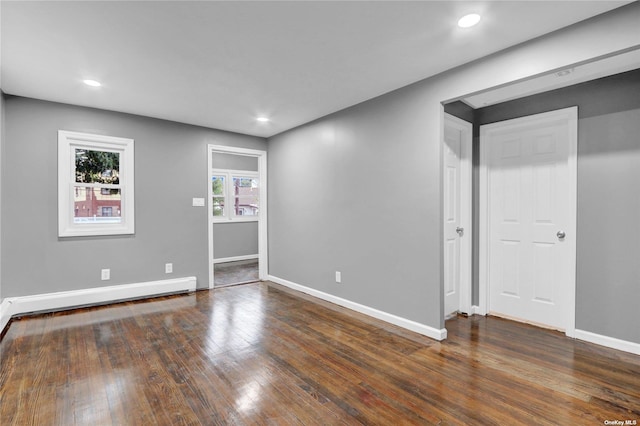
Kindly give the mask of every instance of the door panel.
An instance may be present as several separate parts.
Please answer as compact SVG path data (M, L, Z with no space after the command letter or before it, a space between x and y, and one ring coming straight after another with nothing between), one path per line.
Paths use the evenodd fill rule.
M471 307L470 292L471 281L470 277L471 271L470 219L471 213L471 139L472 125L445 113L444 128L443 155L443 190L444 248L443 252L444 262L444 315L448 316L459 311L469 312ZM467 230L463 231L466 226Z
M446 248L445 253L446 263L447 267L445 271L445 296L454 296L458 293L459 275L459 264L458 260L459 246L457 239L450 239L444 242ZM454 309L451 305L449 309Z
M492 313L564 330L567 323L567 310L571 305L568 300L569 290L576 283L569 280L571 273L567 270L576 266L569 261L575 258L575 245L557 236L558 231L571 228L575 222L575 206L570 205L575 198L575 187L571 187L569 164L571 125L577 125L570 120L557 118L550 113L492 124L482 128L482 149L487 151L486 163L487 189L487 249L488 309Z
M554 293L556 286L556 276L554 272L557 268L555 260L555 244L537 243L534 242L532 246L533 250L532 263L532 270L533 274L532 278L533 286L533 300L537 302L551 303L555 303L557 299Z
M444 162L445 175L444 180L444 216L445 220L444 229L444 260L445 268L444 272L445 316L459 310L459 293L460 283L459 279L460 255L460 239L456 229L460 224L460 168L461 142L461 133L458 129L445 125Z
M520 297L520 277L519 264L518 260L520 259L520 242L516 241L500 240L500 250L496 251L501 254L503 262L497 265L496 272L501 271L496 276L499 280L501 290L500 294L512 297Z

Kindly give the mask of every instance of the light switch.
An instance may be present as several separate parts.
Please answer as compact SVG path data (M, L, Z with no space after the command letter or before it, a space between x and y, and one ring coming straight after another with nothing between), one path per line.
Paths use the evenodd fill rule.
M101 280L110 280L110 269L102 269L101 272Z
M193 198L192 201L192 206L197 207L204 207L205 205L205 199L203 198Z

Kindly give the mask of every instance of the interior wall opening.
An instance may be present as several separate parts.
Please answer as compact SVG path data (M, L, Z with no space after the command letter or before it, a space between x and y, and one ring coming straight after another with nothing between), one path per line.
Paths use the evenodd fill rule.
M210 289L259 281L265 269L263 264L266 253L260 251L262 240L261 233L265 232L264 224L265 218L262 211L266 204L264 182L261 177L264 171L262 154L253 154L246 150L218 149L210 147L208 168L209 216L208 214L210 243L209 255L210 259Z
M607 163L614 161L621 164L613 174L626 176L619 179L625 187L631 185L631 170L626 166L633 158L628 154L640 155L640 148L627 139L632 138L633 116L639 114L640 102L637 95L640 70L637 58L639 51L635 50L618 55L629 59L622 69L619 65L624 59L619 57L608 57L599 73L585 79L581 69L583 65L593 69L596 62L568 67L582 79L575 84L567 84L562 87L540 86L535 92L518 95L512 90L499 89L508 97L500 99L493 90L487 90L487 96L478 93L452 101L443 103L445 112L473 124L473 138L472 161L473 165L472 218L473 229L472 284L469 293L473 313L479 313L480 297L479 290L479 177L480 155L480 126L505 120L559 109L577 105L579 117L578 164L578 237L577 258L576 329L586 329L589 323L595 329L602 329L602 334L623 336L633 341L632 335L637 332L629 330L620 333L613 325L608 332L605 319L597 320L598 315L587 315L587 311L591 311L608 297L602 285L598 286L592 278L596 272L594 259L610 258L604 253L596 253L598 244L587 244L587 240L596 243L603 238L614 240L609 244L627 248L618 250L621 256L631 248L629 240L611 236L591 237L597 228L585 222L586 217L602 216L600 220L605 220L606 216L596 202L596 192L603 196L612 196L618 192L615 188L603 189L601 184L584 184L593 180L607 180L600 169L596 178L596 161ZM629 262L626 268L612 268L606 275L620 277L620 283L631 292L633 278L637 272L633 262ZM491 100L489 105L474 105L480 100ZM632 202L631 208L624 208L623 212L635 211L637 206ZM556 81L566 75L551 73ZM628 130L613 128L614 122ZM593 292L602 293L598 298L590 297ZM618 64L608 70L606 63ZM596 122L602 123L597 131L594 126ZM594 140L596 132L602 140ZM539 77L549 80L549 75ZM606 273L600 270L598 277Z

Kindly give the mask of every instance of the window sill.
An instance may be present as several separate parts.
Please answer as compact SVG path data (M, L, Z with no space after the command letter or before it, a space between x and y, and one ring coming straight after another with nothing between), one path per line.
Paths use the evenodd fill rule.
M259 218L259 216L248 216L246 217L238 217L230 218L226 217L222 218L214 218L211 223L228 223L249 222L258 222Z
M103 227L97 226L82 226L70 227L60 230L58 237L62 238L73 237L96 237L103 236L126 235L131 235L135 234L134 227L122 225L120 226Z

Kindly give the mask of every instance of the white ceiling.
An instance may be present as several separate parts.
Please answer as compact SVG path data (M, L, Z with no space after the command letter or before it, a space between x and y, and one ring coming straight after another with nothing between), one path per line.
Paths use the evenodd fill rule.
M177 1L107 2L1 2L1 87L4 93L137 114L265 137L267 137L473 60L629 3L630 1L344 1L275 1L197 2ZM482 22L471 30L456 27L457 18L472 11L483 14ZM104 83L101 88L91 88L81 83L87 77ZM259 114L271 117L269 124L254 121Z

